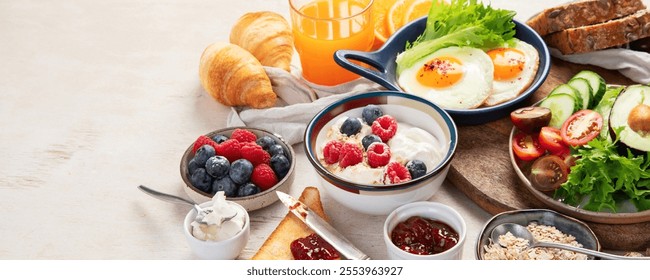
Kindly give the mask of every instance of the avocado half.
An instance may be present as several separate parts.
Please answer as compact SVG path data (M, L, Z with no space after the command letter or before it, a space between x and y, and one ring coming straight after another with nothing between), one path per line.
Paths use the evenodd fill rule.
M633 85L626 88L616 99L612 107L609 119L609 124L611 129L615 134L618 130L618 135L616 135L621 143L632 149L643 152L650 152L650 87L642 85Z

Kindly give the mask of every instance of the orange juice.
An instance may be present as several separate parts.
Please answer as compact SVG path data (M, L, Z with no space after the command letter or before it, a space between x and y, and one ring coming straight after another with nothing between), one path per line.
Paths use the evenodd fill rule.
M314 0L298 6L300 1L291 1L294 42L301 61L302 75L306 80L316 84L331 86L353 80L360 77L339 66L333 59L334 52L341 49L367 51L372 48L374 37L374 27L370 14L371 0Z

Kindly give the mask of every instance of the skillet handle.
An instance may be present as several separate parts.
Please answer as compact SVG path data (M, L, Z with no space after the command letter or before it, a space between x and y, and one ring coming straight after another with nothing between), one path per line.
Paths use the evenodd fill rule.
M400 89L389 80L385 66L389 64L388 56L384 56L379 52L366 52L350 50L337 50L334 54L334 59L338 65L354 73L362 76L385 87L389 90L399 91ZM362 62L369 65L375 69L361 66L353 62L354 61Z

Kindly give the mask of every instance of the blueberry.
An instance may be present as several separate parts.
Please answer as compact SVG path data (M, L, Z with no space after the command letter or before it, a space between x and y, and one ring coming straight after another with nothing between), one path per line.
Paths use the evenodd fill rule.
M270 161L271 167L274 171L279 179L284 178L284 176L288 173L290 166L290 162L285 155L276 155L271 157Z
M239 187L237 195L238 196L240 197L253 195L258 193L262 191L261 190L259 187L252 183L248 183L244 185Z
M286 154L283 147L279 144L274 144L276 145L271 145L268 150L268 151L271 156L280 155L285 155L286 157Z
M270 137L271 136L266 135L261 137L256 140L256 143L260 146L265 150L268 150L271 146L276 144L275 140Z
M375 120L383 115L383 112L380 107L376 105L371 104L364 107L364 108L362 112L362 117L364 120L368 125L372 125L372 124Z
M203 166L207 160L209 158L215 155L216 155L215 148L210 145L205 145L201 146L195 153L194 158L195 159L197 164L201 166Z
M231 164L229 174L230 179L237 184L241 185L249 181L253 170L253 166L251 162L245 159L238 159Z
M220 134L218 134L214 136L213 135L212 140L213 140L217 143L219 144L229 139L227 136Z
M427 170L425 163L419 160L411 160L406 164L406 168L407 168L410 174L412 179L415 179L423 176L426 174Z
M356 134L361 130L362 126L360 121L356 118L347 118L342 125L340 129L340 132L348 136L351 136Z
M374 134L369 134L365 136L364 136L361 141L365 151L366 150L367 150L371 143L377 142L381 143L382 141L380 137Z
M194 173L190 176L190 181L193 186L198 189L206 193L211 193L212 191L212 178L211 176L207 174L206 170L203 168L197 168Z
M221 178L228 175L230 167L230 163L225 157L221 156L214 156L207 159L205 166L206 172L213 177L217 178Z
M188 166L188 174L191 175L199 168L203 166L197 162L195 158L193 158L189 161Z
M236 197L238 192L238 188L236 184L228 177L227 176L220 179L216 179L213 184L212 187L214 193L221 191L224 191L224 195L227 197Z

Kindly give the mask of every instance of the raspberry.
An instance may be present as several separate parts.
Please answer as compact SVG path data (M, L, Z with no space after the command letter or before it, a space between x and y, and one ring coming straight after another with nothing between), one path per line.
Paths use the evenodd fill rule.
M254 142L257 140L257 136L251 132L245 129L235 129L232 133L231 135L231 139L236 139L240 142L244 143L245 142Z
M223 156L227 158L229 162L233 162L236 160L241 159L241 144L238 140L234 139L231 138L223 142L217 146L216 150L216 154L219 155Z
M340 150L340 157L339 166L343 168L348 166L352 166L362 162L363 158L363 152L360 146L350 143L345 142L342 146Z
M217 145L217 143L215 142L210 138L204 135L200 135L195 141L192 149L192 153L196 153L197 150L202 146L207 144L208 145L212 146L216 151Z
M390 160L391 156L390 148L386 143L375 142L368 146L367 156L368 160L368 164L373 168L384 166L388 164Z
M251 182L258 186L262 191L267 190L279 182L276 175L272 168L267 164L262 163L256 166L253 170L251 177Z
M330 140L325 146L323 150L323 154L325 159L326 164L333 164L338 162L340 158L341 148L343 144L342 142L335 140Z
M253 142L248 142L243 144L242 143L241 152L241 157L248 160L255 166L263 163L270 164L270 157L269 153L265 151L258 145Z
M396 134L397 128L397 122L391 115L385 115L378 118L373 122L371 127L374 134L380 137L383 142L387 142Z
M405 182L411 180L410 173L406 167L397 162L390 162L387 166L384 176L384 182L386 183L395 184Z

